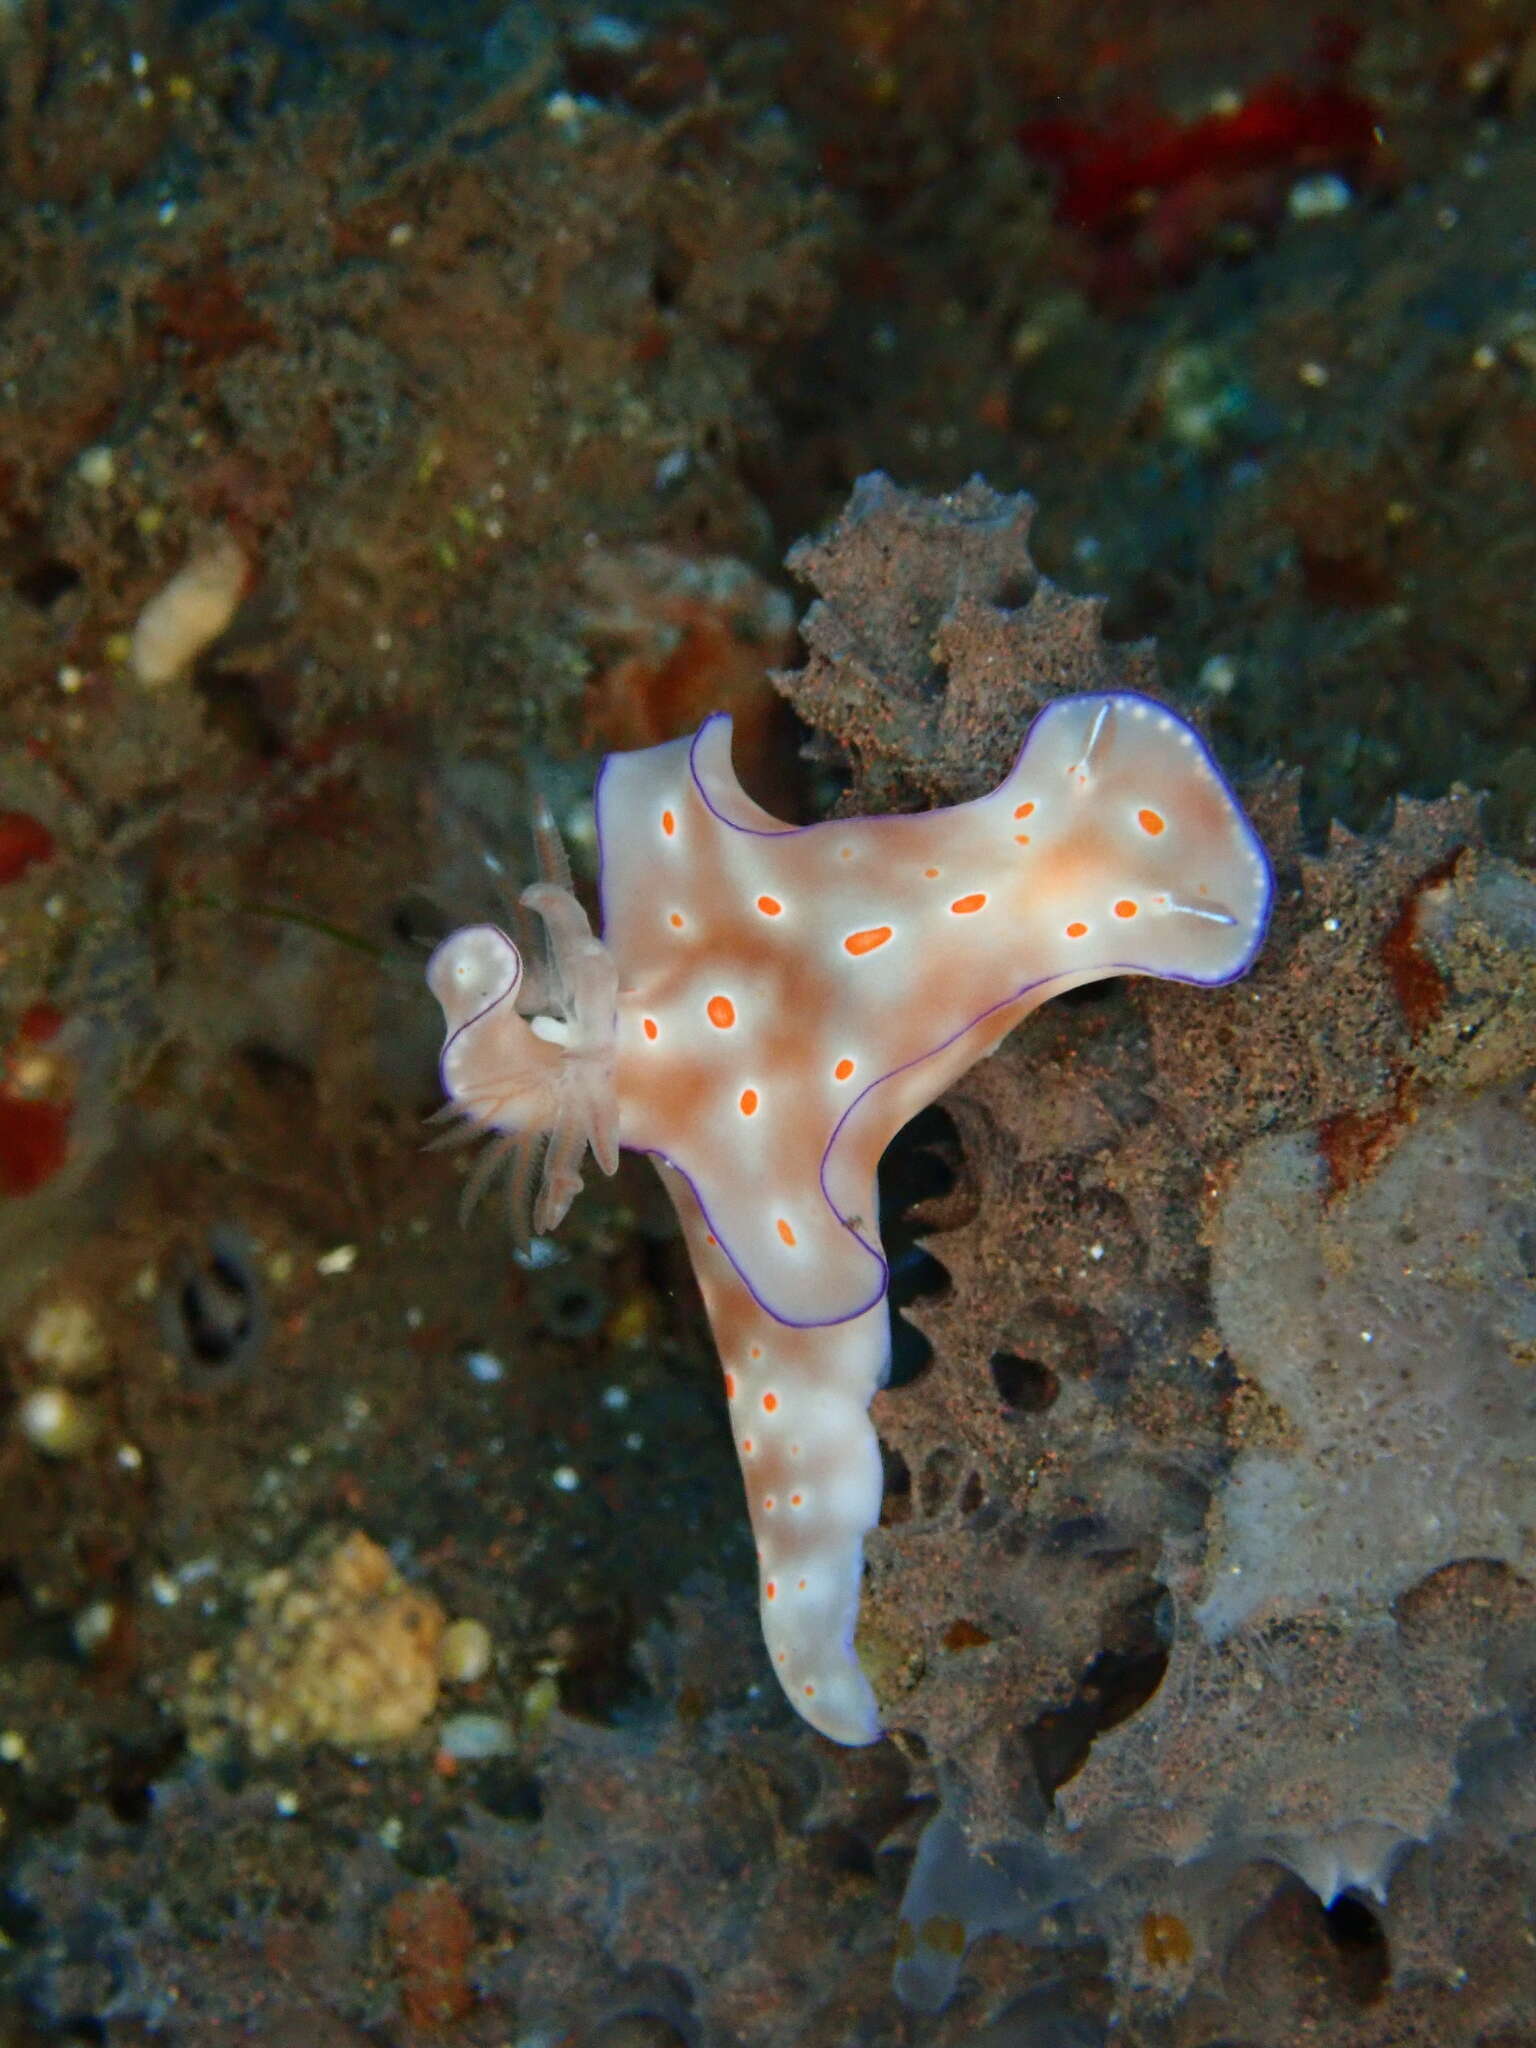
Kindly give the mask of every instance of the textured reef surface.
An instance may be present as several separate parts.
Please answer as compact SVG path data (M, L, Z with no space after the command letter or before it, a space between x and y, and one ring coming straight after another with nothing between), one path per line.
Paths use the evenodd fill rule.
M1527 3L1367 7L1348 25L1231 8L736 0L732 7L81 0L65 10L22 1L0 31L0 2042L443 2048L1523 2048L1536 2041L1535 1478L1536 484L1536 19ZM1224 989L1115 979L1046 1004L897 1137L880 1169L895 1368L872 1408L884 1472L854 1643L888 1739L841 1750L794 1718L769 1677L750 1604L754 1557L720 1373L683 1242L650 1167L631 1157L515 1256L495 1201L457 1219L471 1161L422 1156L438 1043L422 969L452 923L507 925L546 802L596 909L593 787L605 751L664 745L726 709L750 797L795 823L963 805L998 787L1032 718L1067 696L1129 691L1190 719L1228 775L1275 868L1274 918L1253 972Z

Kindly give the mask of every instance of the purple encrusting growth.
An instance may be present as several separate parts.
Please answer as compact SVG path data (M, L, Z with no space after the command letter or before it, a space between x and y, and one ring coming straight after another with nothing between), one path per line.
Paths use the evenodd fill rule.
M875 1167L893 1134L1048 997L1109 975L1146 974L1215 986L1245 972L1262 941L1273 890L1265 853L1197 734L1160 704L1125 692L1059 699L1038 716L1001 787L977 801L929 813L785 826L744 794L729 762L729 718L711 717L692 738L606 760L597 789L603 935L595 940L568 890L542 882L524 895L550 935L551 970L531 989L516 948L495 927L474 927L445 941L428 972L449 1026L442 1071L451 1106L516 1149L530 1181L535 1144L549 1147L532 1218L552 1229L574 1198L587 1145L609 1172L619 1145L652 1153L679 1210L720 1352L758 1549L763 1632L787 1697L824 1734L855 1744L880 1733L873 1695L853 1650L864 1537L880 1512L880 1461L867 1407L887 1368L886 1265L878 1242Z

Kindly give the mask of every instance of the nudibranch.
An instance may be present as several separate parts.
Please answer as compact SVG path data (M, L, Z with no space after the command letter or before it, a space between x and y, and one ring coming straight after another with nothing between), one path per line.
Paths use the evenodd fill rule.
M865 1536L880 1514L881 1462L868 1406L888 1367L887 1271L877 1228L876 1163L895 1132L1046 999L1105 976L1149 975L1214 986L1243 974L1262 943L1273 887L1263 848L1197 733L1163 706L1129 692L1061 698L1039 713L1003 785L984 798L935 812L784 825L746 796L731 767L729 717L711 716L693 737L606 759L597 782L601 939L559 879L534 884L520 901L543 922L548 960L527 971L517 946L491 924L461 929L436 949L427 976L447 1021L441 1071L449 1108L517 1154L537 1231L554 1229L579 1189L586 1150L610 1173L623 1146L651 1154L676 1205L719 1351L758 1555L761 1622L774 1670L795 1709L842 1744L867 1744L881 1732L874 1694L853 1650Z

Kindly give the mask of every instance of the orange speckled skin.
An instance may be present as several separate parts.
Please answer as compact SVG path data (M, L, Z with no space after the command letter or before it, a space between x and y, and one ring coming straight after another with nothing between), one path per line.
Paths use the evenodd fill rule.
M1123 692L1058 699L1039 715L1001 787L972 803L928 813L784 826L744 795L729 762L730 719L717 714L690 739L608 758L597 791L604 932L595 942L568 891L543 885L523 898L548 925L560 998L549 1016L517 1011L522 962L505 934L482 925L445 940L428 973L451 1027L442 1070L451 1099L474 1120L525 1144L530 1132L552 1131L542 1214L557 1221L575 1191L587 1143L609 1171L617 1143L653 1154L678 1210L718 1346L758 1552L760 1612L773 1668L794 1708L831 1739L857 1745L879 1736L878 1706L853 1648L865 1535L879 1516L882 1466L868 1406L888 1367L887 1274L876 1223L876 1164L893 1134L1050 995L1113 974L1149 974L1214 985L1244 972L1262 941L1273 887L1263 850L1197 735L1160 704Z
M1043 1000L1093 979L1136 972L1216 984L1244 971L1262 938L1271 888L1264 854L1197 736L1172 714L1140 697L1063 699L1040 716L1005 783L986 798L942 811L787 828L750 801L731 772L728 718L709 720L693 739L608 760L598 790L605 937L619 968L618 1081L622 1143L663 1157L689 1179L736 1270L772 1316L787 1324L826 1324L862 1313L883 1294L886 1274L873 1227L876 1163L894 1133Z

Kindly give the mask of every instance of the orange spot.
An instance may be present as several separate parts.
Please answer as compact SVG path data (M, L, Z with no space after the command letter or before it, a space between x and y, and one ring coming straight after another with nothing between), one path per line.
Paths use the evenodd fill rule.
M808 1581L802 1577L798 1582L797 1589L802 1591L806 1589Z
M1033 815L1036 808L1034 801L1027 801L1016 807L1014 814L1015 819L1021 821L1027 819Z
M1144 1952L1148 1963L1154 1968L1172 1969L1187 1965L1193 1956L1193 1939L1184 1922L1173 1914L1150 1912L1143 1919L1141 1932Z
M803 1495L796 1493L790 1497L790 1503L792 1507L800 1507L803 1503Z
M1030 844L1030 835L1024 834L1015 835L1016 842L1022 846Z
M1114 904L1114 913L1118 918L1127 919L1135 917L1138 913L1138 906L1134 901L1127 899L1121 899Z
M804 1694L807 1698L811 1698L815 1696L815 1688L813 1684L808 1683L803 1688Z
M669 921L673 928L679 929L683 928L684 920L680 913L674 912L670 916Z
M750 1438L743 1438L741 1448L744 1455L751 1455L754 1448L754 1441Z
M950 907L953 914L961 915L974 913L982 909L988 900L984 892L976 892L955 900Z
M1141 808L1137 814L1137 820L1142 829L1153 837L1161 834L1165 828L1165 819L1156 811L1149 808Z
M787 1219L779 1218L777 1222L777 1231L783 1243L787 1246L793 1248L797 1242L795 1234Z
M662 815L662 828L665 835L670 837L676 833L676 821L675 816L671 810L665 810Z
M936 867L929 867L924 870L925 877L931 879L938 878L940 873L940 869Z
M648 1017L643 1020L643 1030L647 1040L654 1041L658 1038L658 1025L654 1019Z
M755 1344L750 1347L750 1354L753 1359L759 1359L762 1355L762 1350L761 1346Z
M776 1394L770 1391L765 1393L762 1398L762 1406L765 1412L770 1414L776 1412L778 1405L778 1398Z
M776 1582L770 1580L766 1582L764 1590L766 1598L771 1601L777 1598L777 1589Z
M861 930L847 936L843 942L846 951L855 956L860 956L872 952L887 943L894 936L893 929L889 925Z
M725 1375L725 1388L728 1400L734 1400L736 1395L736 1382L733 1374L728 1371Z
M778 916L782 910L782 905L777 899L765 894L758 897L756 906L763 915L771 917Z
M1066 936L1073 939L1079 939L1087 934L1088 927L1083 921L1074 921L1066 927Z
M711 1246L716 1246L718 1241L713 1233L708 1233L706 1237L707 1244Z
M776 1662L780 1665L787 1663L787 1652L781 1649L776 1655Z
M840 857L846 860L852 858L852 847L845 846L840 849Z
M743 1116L749 1117L755 1114L759 1105L759 1098L757 1093L754 1089L748 1088L743 1090L739 1098L739 1107Z
M706 1007L706 1013L710 1022L718 1029L728 1029L734 1025L736 1015L733 1003L724 995L716 995L710 999Z
M838 1061L834 1069L834 1077L840 1081L845 1081L851 1077L854 1071L854 1062L846 1057Z
M768 1496L763 1499L762 1506L765 1511L772 1512L776 1506L776 1501L774 1496Z

